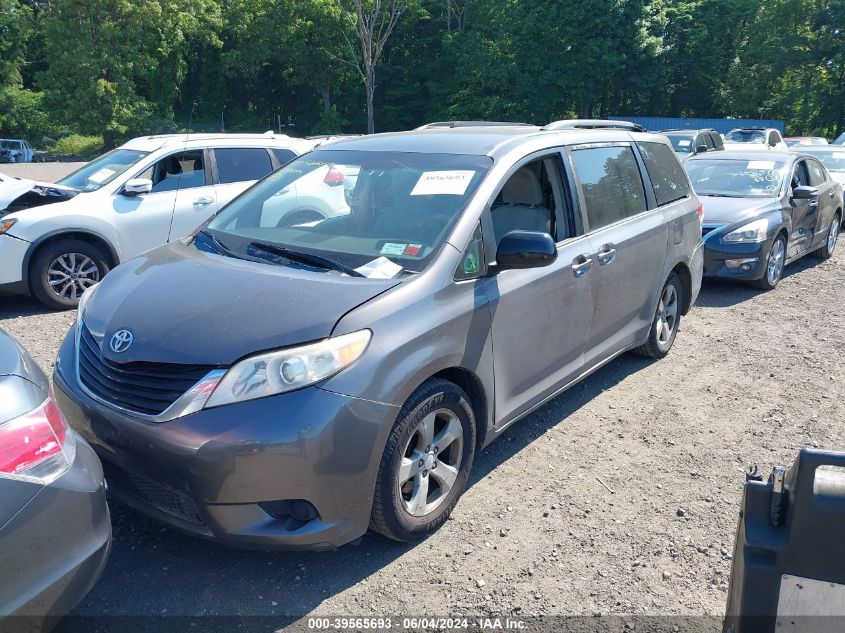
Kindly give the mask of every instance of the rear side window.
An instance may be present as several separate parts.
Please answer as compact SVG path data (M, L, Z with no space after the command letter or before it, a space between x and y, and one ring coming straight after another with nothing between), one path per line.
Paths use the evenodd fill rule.
M256 180L263 178L273 170L270 156L264 148L217 148L215 153L218 176L220 184L224 184Z
M689 196L688 182L683 169L672 151L666 146L660 143L642 142L639 146L647 170L653 186L655 195L658 205L664 205Z
M293 151L287 149L277 148L273 148L272 151L278 161L280 165L284 165L291 160L297 156Z
M810 185L815 187L824 184L827 179L823 168L821 164L814 160L808 160L807 164L809 175Z
M590 230L596 229L647 210L642 180L632 148L628 145L615 147L601 147L573 150L571 154L577 177L582 188Z
M721 137L718 133L710 133L710 134L714 149L719 150L725 148Z

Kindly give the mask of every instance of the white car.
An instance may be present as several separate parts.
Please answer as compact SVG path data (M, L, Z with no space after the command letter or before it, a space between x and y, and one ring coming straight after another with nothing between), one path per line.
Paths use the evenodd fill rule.
M15 163L32 162L34 154L32 147L26 141L18 139L0 139L0 162Z
M724 136L724 148L727 150L734 150L745 151L752 149L749 145L763 146L764 148L777 151L788 151L788 147L784 141L782 135L779 130L775 128L750 127L734 128Z
M283 164L319 145L321 141L300 139L268 133L263 135L210 134L170 135L137 138L91 162L54 184L30 182L25 191L11 201L0 193L0 232L0 293L31 294L49 307L64 309L76 306L82 293L120 263L190 233L245 189ZM296 190L289 191L274 204L275 222L291 224L318 220L326 215L309 200L297 200ZM327 171L325 183L343 196L343 175L336 171L329 176Z

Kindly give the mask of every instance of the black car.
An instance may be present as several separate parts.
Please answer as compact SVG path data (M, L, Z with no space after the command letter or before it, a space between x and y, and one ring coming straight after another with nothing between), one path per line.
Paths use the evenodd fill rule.
M703 129L667 129L660 132L668 137L676 153L681 159L686 159L699 154L714 151L720 151L724 150L724 146L721 135L712 128L707 128Z
M59 617L71 610L86 594L100 576L108 555L111 539L111 527L102 468L92 449L69 428L53 397L48 379L28 353L0 329L0 554L0 630L37 630L48 627Z
M703 201L703 240L705 248L704 276L749 281L759 289L770 290L777 285L785 265L809 253L828 259L835 248L843 217L842 189L819 160L809 155L794 152L759 151L734 151L694 157L685 163L694 188Z

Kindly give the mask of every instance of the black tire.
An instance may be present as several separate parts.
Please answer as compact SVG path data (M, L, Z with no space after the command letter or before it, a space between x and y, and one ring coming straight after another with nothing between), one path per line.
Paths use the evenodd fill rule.
M412 394L399 413L384 450L378 472L370 524L371 529L391 539L404 542L419 540L429 535L445 522L466 488L475 453L476 429L474 416L467 394L454 383L440 379L430 379ZM409 442L414 439L422 421L430 414L440 411L447 411L455 416L459 422L463 433L457 477L448 493L432 512L423 516L413 516L405 507L399 481L399 469ZM435 473L436 468L426 472Z
M763 277L749 282L751 286L763 291L770 291L775 289L783 275L783 271L785 266L786 250L786 238L780 233L772 243L766 255ZM774 282L770 281L768 273L769 260L779 241L781 243L783 252L783 260L780 265L780 270Z
M832 256L838 242L839 232L841 225L841 220L840 215L837 211L834 216L826 234L825 240L821 247L812 252L811 255L814 257L826 260ZM831 234L833 234L832 245L831 242Z
M632 351L636 354L650 358L658 359L667 355L673 344L680 326L683 301L685 300L685 291L682 281L676 273L671 273L660 292L654 317L650 327L648 341ZM670 321L669 306L664 306L663 301L668 292L673 293L674 297L674 310ZM671 330L667 338L664 330L657 325L663 320ZM664 307L662 312L660 306Z
M72 295L74 290L77 296L61 296L50 284L50 267L60 257L74 255L74 260L78 254L87 258L96 269L95 273L89 274L89 278L95 281L101 280L109 270L108 260L105 254L97 247L87 242L71 238L67 238L50 243L39 249L36 253L31 264L29 281L31 292L41 303L50 308L64 310L75 308L78 304L82 291L82 282L74 282L76 288L68 289L68 295ZM85 270L90 270L92 266L86 266Z
M277 228L290 227L299 224L326 219L319 211L307 210L308 209L294 211L283 216L277 223Z

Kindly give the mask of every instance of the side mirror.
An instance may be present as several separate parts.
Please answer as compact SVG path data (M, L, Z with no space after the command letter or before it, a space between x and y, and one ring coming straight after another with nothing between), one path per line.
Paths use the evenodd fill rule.
M819 192L818 188L810 186L800 186L792 189L792 198L802 200L809 200L818 198Z
M696 148L696 153L704 153L708 151L708 147L707 146L702 144L703 145L697 145Z
M124 195L132 197L144 194L150 193L152 189L153 184L151 180L147 178L136 178L128 180L124 186L122 193Z
M501 269L522 269L542 267L552 264L557 259L557 249L554 241L548 233L530 231L516 230L507 233L499 242L496 255L497 266Z

